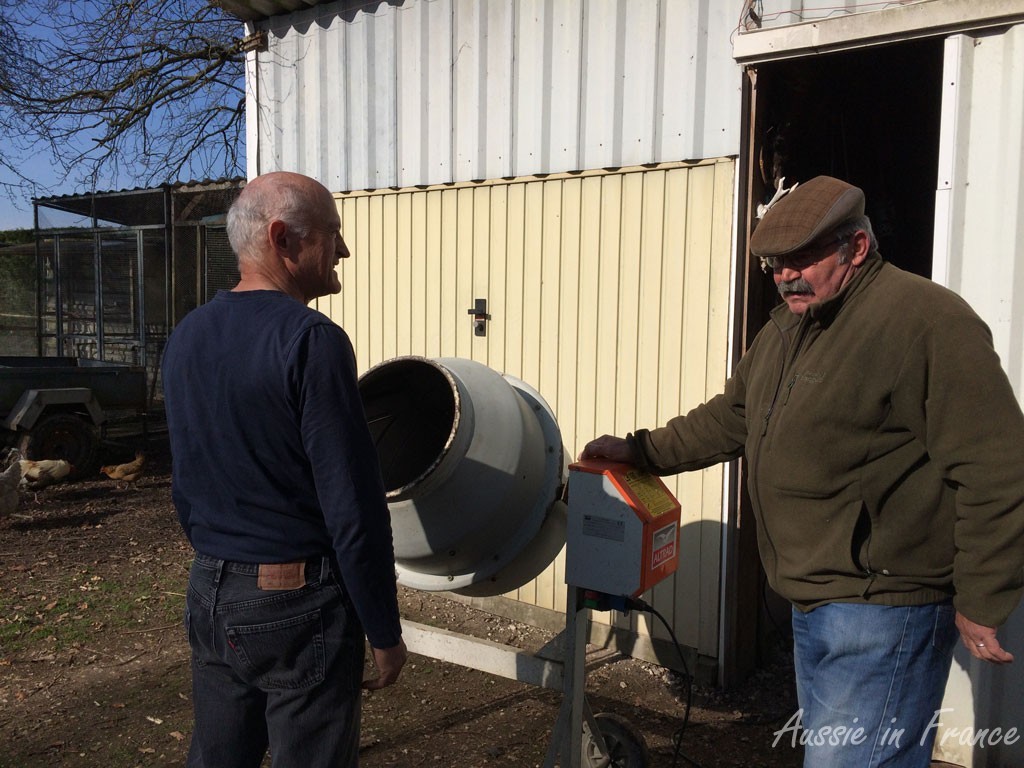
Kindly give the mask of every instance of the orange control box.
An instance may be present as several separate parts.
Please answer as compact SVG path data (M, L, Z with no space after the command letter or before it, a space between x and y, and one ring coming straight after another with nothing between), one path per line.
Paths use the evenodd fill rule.
M678 563L678 542L681 506L659 477L624 464L600 460L583 460L570 465L566 543L566 582L578 587L618 596L637 596L676 571Z

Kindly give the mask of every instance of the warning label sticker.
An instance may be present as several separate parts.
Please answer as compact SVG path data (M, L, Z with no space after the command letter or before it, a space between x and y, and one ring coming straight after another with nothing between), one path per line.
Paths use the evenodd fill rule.
M649 514L656 517L671 511L676 506L673 498L654 476L646 472L638 471L630 471L625 474L625 481Z
M621 542L625 540L625 521L585 514L582 517L582 533L586 536L591 536Z

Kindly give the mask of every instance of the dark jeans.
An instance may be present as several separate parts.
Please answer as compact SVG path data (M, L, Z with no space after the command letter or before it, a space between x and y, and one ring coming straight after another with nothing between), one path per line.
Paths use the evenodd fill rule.
M362 670L365 649L363 631L349 598L332 571L328 557L306 563L306 585L295 590L269 591L257 587L257 565L227 562L197 554L190 572L185 621L192 653L193 699L195 723L188 760L189 768L258 768L269 745L273 768L354 768L358 762Z

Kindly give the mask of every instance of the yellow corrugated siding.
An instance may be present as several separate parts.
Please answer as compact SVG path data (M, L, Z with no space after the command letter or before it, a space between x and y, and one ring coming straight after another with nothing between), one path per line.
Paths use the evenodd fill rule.
M346 328L353 340L361 370L400 354L471 357L537 388L556 412L570 459L592 437L607 432L621 435L640 426L656 426L719 392L726 378L735 161L723 160L428 188L356 193L338 197L344 234L354 257L342 265L343 294L322 300L319 307ZM667 480L683 505L680 568L677 576L653 589L653 605L669 618L680 641L707 655L717 656L723 470L718 467ZM511 596L536 606L565 610L564 559L561 555L546 572ZM486 298L491 316L486 337L474 337L469 309L477 298ZM634 616L617 624L663 638L664 630ZM595 621L608 621L609 614L596 614Z

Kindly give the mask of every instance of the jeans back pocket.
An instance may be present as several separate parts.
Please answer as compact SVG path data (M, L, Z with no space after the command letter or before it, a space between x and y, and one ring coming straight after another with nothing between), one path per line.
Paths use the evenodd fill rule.
M323 629L320 609L293 617L259 624L227 625L226 630L228 642L245 672L249 682L264 690L285 689L298 689L320 684L325 678L325 659Z

